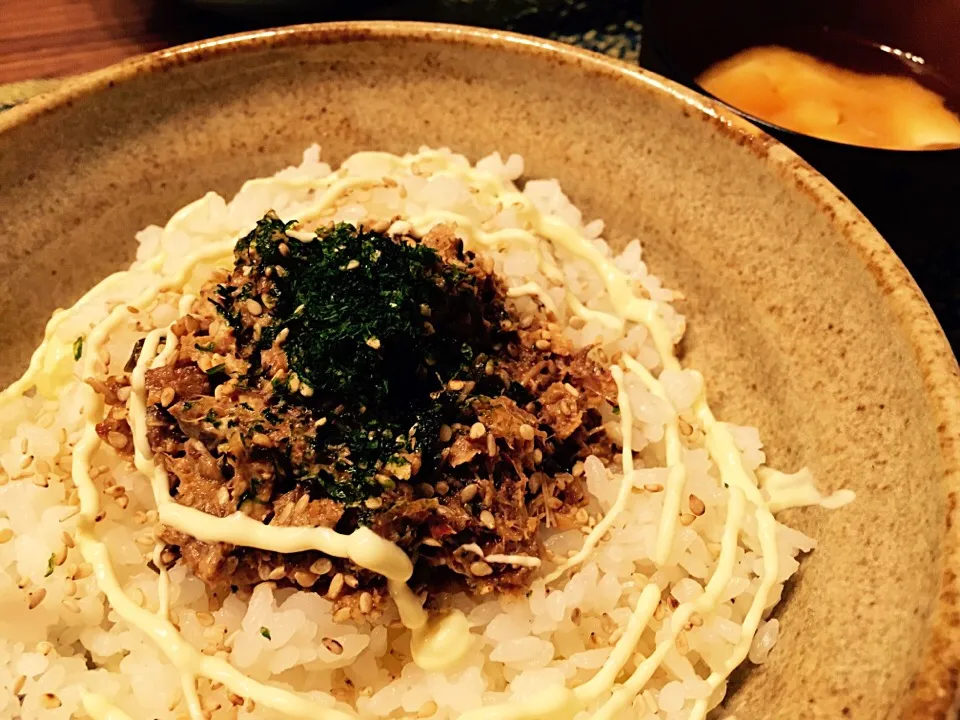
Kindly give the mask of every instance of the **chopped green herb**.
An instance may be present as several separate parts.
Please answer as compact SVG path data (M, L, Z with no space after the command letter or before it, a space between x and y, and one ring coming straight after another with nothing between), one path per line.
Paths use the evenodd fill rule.
M284 470L312 494L329 497L349 505L382 493L387 486L385 466L403 467L403 453L417 452L425 470L439 461L438 428L460 415L460 393L447 388L450 381L466 382L484 373L476 358L490 356L504 315L502 306L485 300L491 296L458 262L446 262L429 243L399 240L344 223L318 231L318 241L302 242L286 233L291 225L270 212L236 246L232 279L215 287L208 297L231 325L241 357L251 365L247 375L236 379L251 389L269 381L274 391L267 407L257 410L261 418L241 418L242 438L269 432L296 417L310 429L309 461L282 459ZM287 363L282 372L262 367L263 358L279 339ZM502 394L504 389L498 380L486 380L488 392ZM253 486L239 498L241 503L258 498ZM261 308L251 317L250 301L256 301ZM425 429L417 437L409 433L414 425ZM210 376L225 369L219 365L207 371Z
M51 554L48 560L47 569L45 573L44 577L48 577L52 575L54 571L55 563L55 554Z
M197 350L208 352L212 351L216 348L215 343L211 342L202 345L198 343L195 343L194 346Z
M225 370L225 364L222 363L211 367L204 372L209 376L215 375L220 373Z
M260 635L268 640L272 640L270 630L266 627L261 627L259 633L260 631Z
M612 409L613 414L618 415L622 414L619 406L614 406Z
M74 360L79 360L82 355L84 344L84 336L80 334L75 340L73 344L73 354Z

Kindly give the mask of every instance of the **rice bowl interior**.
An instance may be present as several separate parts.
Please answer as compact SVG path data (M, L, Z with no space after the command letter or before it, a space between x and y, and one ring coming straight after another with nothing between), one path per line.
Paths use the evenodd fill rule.
M212 193L181 210L164 226L141 231L135 266L104 281L72 308L55 315L26 375L3 392L0 558L3 603L18 634L0 642L13 691L0 711L14 717L227 717L624 718L700 719L722 700L730 673L744 661L761 664L776 645L780 622L771 615L787 582L816 541L776 520L774 512L803 505L841 506L854 498L848 491L821 498L808 470L782 473L767 466L759 431L716 420L706 402L706 378L679 363L676 347L685 332L680 293L664 288L644 263L639 239L615 255L603 240L603 222L583 218L554 180L522 180L523 160L494 154L475 163L449 151L424 149L406 156L359 152L333 171L312 147L299 166L247 183L230 203ZM591 439L602 438L610 453L594 448L545 474L584 488L582 500L553 495L569 523L553 522L531 510L543 495L541 482L523 492L537 535L522 554L493 552L471 536L459 586L416 575L426 552L395 553L396 544L357 528L363 549L322 533L284 532L277 513L259 516L238 497L227 498L237 512L198 518L186 511L145 432L148 408L174 406L150 395L145 374L169 362L183 332L174 332L215 274L233 266L237 245L272 210L290 243L322 243L332 222L424 243L437 231L449 232L503 284L509 331L537 328L549 358L590 349L614 391L589 407ZM216 592L165 533L171 528L191 538L283 554L289 548L327 553L380 576L343 592L347 576L313 558L302 583L292 570ZM493 458L505 451L489 425L453 427L444 443L463 437ZM131 432L121 440L102 427L113 398ZM483 580L514 568L517 579L508 592ZM545 421L527 426L556 446L557 427ZM215 357L200 370L230 373L225 358ZM110 378L125 378L123 397L108 397ZM311 384L285 389L313 404ZM579 409L584 387L570 382L569 398ZM444 495L429 481L411 497ZM343 598L356 596L357 610L343 613ZM394 475L382 487L419 481ZM378 353L385 338L369 337L367 347ZM378 613L364 612L378 594L383 598ZM372 509L365 498L337 502ZM250 532L250 522L276 531ZM334 496L320 488L309 500ZM532 413L550 403L534 398Z

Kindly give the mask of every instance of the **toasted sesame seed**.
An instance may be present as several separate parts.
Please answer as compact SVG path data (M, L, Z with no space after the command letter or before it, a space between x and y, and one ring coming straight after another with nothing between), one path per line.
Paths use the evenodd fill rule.
M474 561L469 568L472 575L479 577L483 577L491 575L493 571L491 566L487 563L483 561Z
M67 554L67 547L61 545L52 555L52 559L54 566L59 567L63 565L66 560Z
M495 519L492 513L488 510L483 510L480 514L480 521L483 526L489 529L495 529L496 525Z
M41 703L45 709L55 709L61 707L61 701L55 694L47 692L41 696Z
M322 427L327 424L327 419L326 417L322 417L315 422L314 425L316 428Z
M653 493L660 492L664 490L664 486L659 483L647 483L642 487L647 491Z
M342 644L334 638L323 638L322 643L325 649L335 655L341 655L344 649Z
M165 408L170 406L174 401L176 396L176 392L174 388L170 386L165 386L161 392L160 397L160 404Z
M439 439L442 443L446 443L450 441L452 437L452 429L449 425L443 424L439 430Z
M314 389L309 385L305 384L301 384L300 389L300 394L304 397L312 397L314 394Z
M207 612L197 612L196 617L197 621L204 627L211 627L215 624L215 619L211 613Z
M63 589L65 596L69 597L73 596L77 593L78 589L76 582L72 578L67 578L64 583Z
M338 572L333 578L328 589L327 594L328 599L334 600L338 598L342 591L344 586L344 574Z
M367 592L361 592L359 599L359 605L360 611L364 614L368 614L372 611L373 605L373 601L371 593Z
M696 516L692 514L688 513L682 513L680 516L680 523L684 526L688 526L696 520Z
M299 378L297 374L293 373L290 377L288 385L290 392L296 392L299 390L301 383Z
M280 565L275 567L269 572L268 577L269 580L278 580L284 578L286 575L286 569L284 565Z
M20 460L19 467L22 470L27 468L34 459L32 455L27 455Z
M367 509L376 510L381 508L383 504L381 498L377 497L372 497L367 499L364 503Z
M535 342L535 347L540 350L548 350L551 346L551 341L541 338Z
M357 259L352 259L346 264L345 269L349 271L357 268L361 265Z
M493 434L486 434L487 442L487 454L492 457L496 454L497 447L496 444L496 440ZM539 453L539 450L535 451Z
M350 607L342 607L334 613L333 618L335 622L340 623L348 621L351 617L352 613Z
M260 303L255 300L251 298L248 298L245 303L245 307L249 314L256 316L260 315L263 309Z
M378 338L374 336L367 339L366 341L366 345L375 350L379 350L381 347L381 342Z
M77 569L74 575L74 579L81 580L86 578L93 574L93 568L91 564L84 562Z
M115 431L110 431L107 436L107 440L110 446L118 450L124 449L128 443L128 438L125 434Z
M533 427L525 423L520 425L519 430L520 435L523 440L530 441L534 439L535 435L535 431Z
M302 570L298 570L293 573L293 577L299 586L306 588L312 587L317 582L318 578L317 574Z
M483 437L486 433L486 428L483 423L479 422L475 422L470 429L469 435L471 439L478 439Z
M251 439L254 445L257 445L263 447L271 447L273 444L269 437L262 433L254 433Z
M447 383L447 388L452 391L459 391L463 389L465 385L464 381L458 380L452 380Z
M6 543L13 539L14 533L12 529L8 527L0 529L0 544Z
M279 253L284 257L288 257L290 252L289 246L285 243L280 243L277 248Z
M332 568L332 561L328 558L320 558L311 564L310 571L322 576L330 572Z
M32 477L31 481L35 486L43 488L49 487L49 480L46 476L40 475Z
M27 679L25 675L19 675L14 681L11 690L14 695L20 695L24 687L25 683Z
M479 488L477 484L471 483L463 488L460 493L460 498L463 503L471 502L477 495Z
M705 503L697 496L692 493L689 497L689 506L692 514L696 516L702 516L705 512Z
M39 588L28 595L28 607L30 610L34 609L42 602L46 595L47 590L43 588Z

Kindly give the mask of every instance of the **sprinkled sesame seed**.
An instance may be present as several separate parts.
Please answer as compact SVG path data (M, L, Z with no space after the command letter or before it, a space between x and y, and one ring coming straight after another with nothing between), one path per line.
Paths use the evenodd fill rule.
M482 525L487 528L492 530L495 529L496 525L495 519L492 513L488 510L483 510L480 514L479 518Z
M487 563L483 561L477 561L472 563L469 568L472 575L479 577L483 577L491 575L493 571L491 566Z
M31 610L35 609L42 602L46 595L47 590L43 588L39 588L28 595L28 608Z

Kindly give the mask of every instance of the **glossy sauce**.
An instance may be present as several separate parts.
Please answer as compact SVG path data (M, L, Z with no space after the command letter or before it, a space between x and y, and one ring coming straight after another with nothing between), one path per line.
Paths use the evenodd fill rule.
M946 106L945 99L912 77L859 72L829 63L808 54L777 46L750 48L707 69L697 80L700 86L722 101L763 121L803 134L843 143L877 148L915 150L960 146L960 117Z
M461 715L464 720L568 720L587 707L596 705L595 720L614 720L641 694L693 613L712 613L733 574L742 524L748 512L756 519L763 568L759 588L741 627L741 634L724 669L706 678L713 691L747 655L778 573L777 527L768 498L752 472L748 471L727 427L715 420L702 390L693 407L706 437L706 447L730 493L717 564L700 598L677 607L668 621L670 632L626 677L622 677L661 599L661 590L653 582L644 587L623 633L594 677L577 687L556 686L519 702L478 709ZM413 632L411 644L414 661L428 671L440 671L458 662L475 644L467 619L458 610L430 617L407 585L413 565L400 548L363 528L347 536L328 529L266 526L240 513L220 519L172 501L166 472L154 462L145 434L145 375L147 368L165 363L177 341L168 327L149 332L133 374L129 407L137 467L151 479L161 522L208 542L222 541L285 553L311 549L350 560L385 576L403 623ZM542 215L527 198L498 177L453 163L442 153L429 151L403 158L377 153L376 157L400 171L428 161L442 173L458 177L505 207L514 206L528 230L484 231L464 216L436 211L403 221L423 235L438 223L454 223L469 245L491 249L506 243L523 244L538 252L540 269L550 278L563 278L549 249L561 249L589 262L605 284L617 312L610 314L587 308L569 294L565 300L570 313L625 333L629 322L644 325L654 340L664 369L679 369L672 336L657 303L642 296L638 288L596 247L563 221ZM152 614L135 603L121 590L106 547L96 534L95 519L100 510L99 492L90 475L91 458L101 444L94 425L103 417L103 398L85 385L85 431L74 451L73 476L81 498L76 541L115 613L151 637L181 674L189 713L194 720L203 719L195 684L199 676L221 683L231 691L290 717L345 720L354 716L296 693L253 680L220 658L202 655L181 636L168 617L168 577L160 577L160 611ZM543 579L550 584L586 559L625 508L633 488L632 413L624 382L624 370L636 374L652 393L669 403L665 390L656 377L632 357L626 356L610 370L617 386L623 444L621 485L614 505L585 539L582 548ZM676 412L665 433L669 478L656 546L658 563L668 557L677 531L679 508L686 480ZM198 263L229 258L237 237L210 243L193 254L174 277L160 278L129 305L143 310L162 292L181 292ZM285 183L325 190L313 208L297 214L303 223L321 216L351 189L381 186L383 178L344 178L336 173L320 180L258 180L251 183ZM55 334L68 311L53 317L25 375L0 396L0 401L21 394L44 380L50 357L63 350ZM128 316L126 306L117 307L89 333L80 375L92 377L98 352L111 332ZM777 488L776 509L810 502L812 478L799 473L785 480L773 475L766 485ZM84 697L85 710L97 720L126 720L126 716L98 695ZM489 557L491 561L535 565L540 560L518 556ZM166 227L168 232L203 203L203 199L179 212ZM513 289L515 295L549 296L533 283ZM704 719L709 701L697 701L690 720ZM184 293L180 303L181 314L190 306L193 298ZM159 269L164 259L158 258L149 267ZM116 280L114 275L98 285L98 289ZM168 344L157 354L162 337Z

